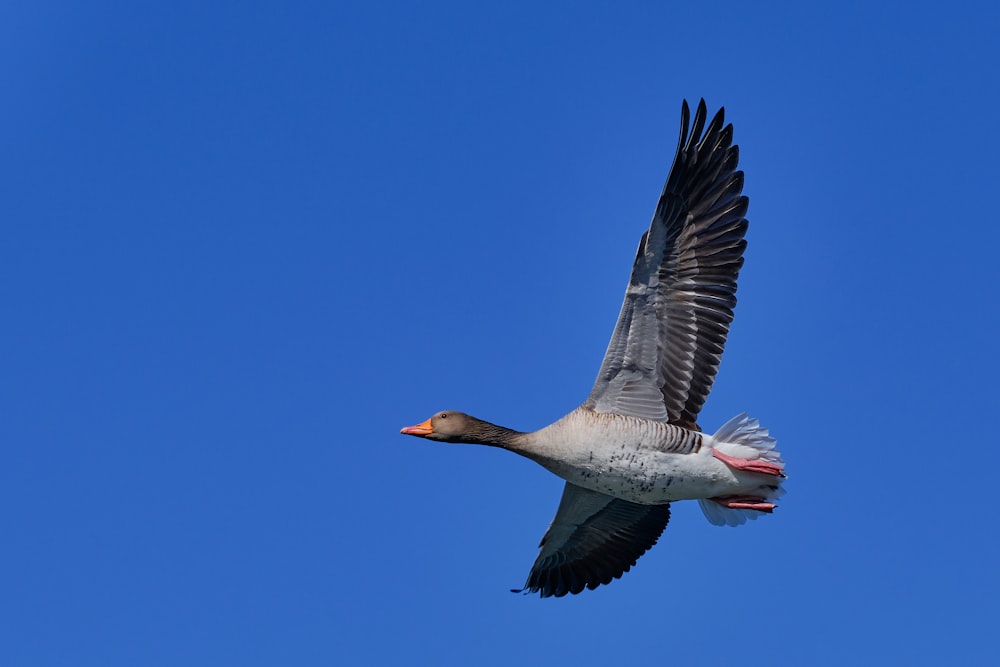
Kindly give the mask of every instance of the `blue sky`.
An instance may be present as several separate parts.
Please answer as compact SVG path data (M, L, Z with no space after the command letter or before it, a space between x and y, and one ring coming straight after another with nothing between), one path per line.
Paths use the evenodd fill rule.
M998 10L988 3L908 3L904 9L851 4L541 3L79 3L13 2L0 6L0 309L0 578L0 663L7 665L611 664L628 660L697 665L985 664L993 659L1000 595L996 531L997 299ZM748 247L727 354L700 423L709 431L744 410L772 429L789 468L788 493L775 515L736 529L711 527L693 503L679 503L660 543L618 582L572 598L541 600L507 592L523 583L562 490L562 482L534 464L498 450L423 442L397 433L440 409L459 409L521 430L542 427L577 406L588 394L617 314L636 243L649 219L674 152L681 100L703 98L733 121L750 199Z

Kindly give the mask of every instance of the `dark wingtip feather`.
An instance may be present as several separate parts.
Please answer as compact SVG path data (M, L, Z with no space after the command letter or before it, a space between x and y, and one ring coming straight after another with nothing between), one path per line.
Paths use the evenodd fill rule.
M676 161L680 155L687 141L689 128L690 112L688 104L686 100L683 100L682 102L680 131L677 148L674 160Z
M597 521L593 526L597 533L605 536L599 545L595 544L583 551L565 553L559 562L536 561L522 589L514 589L513 592L538 593L541 598L575 595L587 589L593 590L614 580L629 572L643 554L655 544L669 521L670 515L669 505L647 506L637 505L616 499L610 506L596 515ZM587 531L587 523L580 528Z
M707 107L704 99L701 99L695 113L694 120L689 138L688 146L686 146L687 151L695 144L702 134L707 116Z

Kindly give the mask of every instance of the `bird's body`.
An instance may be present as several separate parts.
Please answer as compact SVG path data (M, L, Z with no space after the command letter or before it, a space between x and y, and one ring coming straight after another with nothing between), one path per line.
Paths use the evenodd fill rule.
M672 424L624 415L597 412L582 406L554 423L536 432L525 434L513 451L534 460L559 477L582 488L643 505L658 505L673 501L754 494L762 484L762 474L734 469L713 455L714 448L731 449L741 447L732 443L717 443L713 436ZM764 484L773 484L773 476L764 475Z
M498 446L532 459L566 481L563 496L524 588L548 596L560 596L605 584L625 573L647 549L654 545L669 521L671 501L697 500L709 521L718 525L738 525L773 510L783 492L784 464L768 431L746 415L737 416L710 435L702 432L696 421L716 375L735 306L736 281L744 256L748 199L742 195L743 173L737 170L738 148L732 144L732 125L724 125L722 109L706 127L706 107L702 100L690 128L687 103L682 106L681 136L676 155L649 228L640 241L621 312L592 392L582 406L547 427L533 432L519 432L457 412L440 412L419 425L402 429L402 433L440 441Z

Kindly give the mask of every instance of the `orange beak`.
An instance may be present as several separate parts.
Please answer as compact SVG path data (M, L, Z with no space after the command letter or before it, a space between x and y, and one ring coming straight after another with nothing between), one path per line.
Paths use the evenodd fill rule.
M425 436L433 433L433 429L431 425L431 418L422 423L414 426L405 427L401 429L400 433L417 436Z

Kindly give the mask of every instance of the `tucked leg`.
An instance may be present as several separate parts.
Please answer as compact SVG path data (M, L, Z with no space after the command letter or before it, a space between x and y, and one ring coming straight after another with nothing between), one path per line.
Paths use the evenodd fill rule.
M779 465L758 459L750 460L729 456L720 452L716 448L712 450L714 456L725 463L732 468L742 470L777 476L784 477L783 468Z
M755 510L768 513L772 513L776 505L775 503L767 502L765 498L757 496L728 496L724 497L714 497L709 499L725 507L732 509L744 509Z

